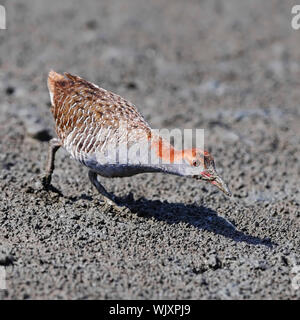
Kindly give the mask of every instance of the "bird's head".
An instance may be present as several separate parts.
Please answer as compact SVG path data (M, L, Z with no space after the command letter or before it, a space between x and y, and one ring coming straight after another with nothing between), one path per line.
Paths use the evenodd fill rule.
M231 193L228 187L223 180L219 175L216 170L214 160L211 154L207 151L203 151L199 149L193 148L194 149L184 150L184 157L185 161L189 167L187 175L195 179L209 182L217 187L228 196L231 196Z

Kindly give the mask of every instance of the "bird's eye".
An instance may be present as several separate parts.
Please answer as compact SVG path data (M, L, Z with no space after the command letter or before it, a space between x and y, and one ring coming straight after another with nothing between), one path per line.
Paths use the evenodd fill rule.
M194 167L198 167L200 165L200 161L198 160L193 160L192 166L193 164Z

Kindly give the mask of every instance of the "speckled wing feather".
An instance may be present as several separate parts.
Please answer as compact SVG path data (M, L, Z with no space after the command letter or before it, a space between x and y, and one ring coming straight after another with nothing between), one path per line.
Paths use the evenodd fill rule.
M56 131L65 148L76 158L80 160L90 154L97 152L104 152L109 145L125 143L132 143L151 135L151 130L149 126L133 104L119 96L113 93L101 88L77 76L65 72L65 77L52 71L49 73L48 84L52 102L52 111L56 124Z

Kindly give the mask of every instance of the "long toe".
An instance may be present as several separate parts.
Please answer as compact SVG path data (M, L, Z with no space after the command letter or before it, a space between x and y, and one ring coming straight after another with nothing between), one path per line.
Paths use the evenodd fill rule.
M106 197L103 197L103 202L105 210L106 211L110 211L112 210L117 212L121 212L125 210L127 208L124 206L118 205L117 203L110 199Z

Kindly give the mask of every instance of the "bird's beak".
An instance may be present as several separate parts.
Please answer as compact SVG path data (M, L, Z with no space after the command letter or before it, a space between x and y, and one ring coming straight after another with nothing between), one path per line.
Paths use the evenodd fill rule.
M210 182L216 186L223 192L228 196L231 197L232 195L228 187L224 181L220 178L221 177L217 175L215 179L212 181Z

